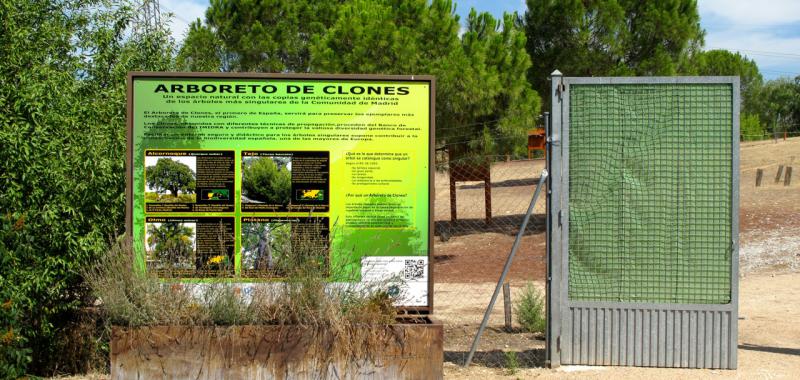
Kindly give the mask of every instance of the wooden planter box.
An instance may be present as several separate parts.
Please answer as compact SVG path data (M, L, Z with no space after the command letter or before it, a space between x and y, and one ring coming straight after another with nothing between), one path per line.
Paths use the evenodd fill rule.
M408 379L441 379L443 375L443 327L441 323L427 321L427 323L399 323L386 327L363 327L367 329L374 329L388 337L372 353L373 360L357 360L346 363L334 361L322 366L307 354L308 347L317 339L309 330L293 326L153 326L134 328L113 327L111 342L111 379L310 379L333 378Z

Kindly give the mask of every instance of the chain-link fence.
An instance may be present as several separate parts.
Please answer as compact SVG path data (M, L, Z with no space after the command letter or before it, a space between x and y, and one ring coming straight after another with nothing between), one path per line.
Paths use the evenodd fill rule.
M434 303L435 317L445 324L445 361L460 365L464 363L530 203L545 165L544 151L537 148L544 146L544 131L539 129L529 132L529 158L503 155L470 155L464 158L455 158L458 147L447 145L437 148L435 183ZM544 319L544 281L546 273L545 242L545 197L543 192L537 202L506 281L509 285L510 297L500 295L472 362L486 367L531 367L544 365L544 332L531 332L518 322L521 313L528 315L535 312L530 301L525 308L521 301L533 289L541 299L541 315ZM507 323L507 310L511 308L511 324Z

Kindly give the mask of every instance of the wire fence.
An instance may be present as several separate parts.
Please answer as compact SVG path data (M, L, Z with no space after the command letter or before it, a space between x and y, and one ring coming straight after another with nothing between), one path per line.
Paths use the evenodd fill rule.
M766 132L758 134L746 133L741 133L740 141L749 141L772 140L785 140L789 138L800 136L800 131L784 131L780 132L776 131L777 132Z
M463 145L478 141L475 137L463 136L437 149L435 182L434 305L436 318L445 324L445 361L460 365L464 363L531 200L545 163L543 150L529 150L530 158L506 155L471 155L453 158ZM489 368L539 367L544 365L544 319L537 323L536 316L544 317L544 280L546 273L545 242L546 199L542 195L537 202L507 279L508 286L496 304L472 362ZM544 143L543 129L532 138ZM536 310L536 299L531 296L541 296L540 310Z

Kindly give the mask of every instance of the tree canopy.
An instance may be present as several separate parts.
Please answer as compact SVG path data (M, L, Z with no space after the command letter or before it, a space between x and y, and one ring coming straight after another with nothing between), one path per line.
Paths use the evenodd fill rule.
M763 78L759 71L757 64L753 60L736 53L730 52L726 50L708 50L710 51L699 52L694 55L692 59L693 74L699 75L720 76L740 76L741 95L743 103L741 108L742 113L751 114L757 113L757 104L756 97L760 90L763 84Z
M242 166L242 194L252 200L273 204L286 205L289 203L291 194L291 173L285 164L280 166L272 159L268 157L261 157L245 161Z
M178 161L168 158L158 158L156 165L146 167L145 173L147 185L159 192L169 191L173 197L177 197L179 192L185 194L194 193L196 180L194 171L187 165Z
M776 133L788 132L795 133L800 132L800 76L796 76L794 79L786 78L781 78L767 82L758 93L756 101L758 112L762 122L767 123L772 131Z
M527 10L524 16L528 51L533 59L533 65L529 73L529 80L540 94L549 94L548 77L555 68L570 76L674 75L687 72L689 59L703 44L704 33L701 24L695 0L640 1L636 0L600 0L588 2L580 0L527 0Z
M518 16L508 13L500 22L487 13L471 12L464 35L459 38L459 20L451 0L410 0L270 1L254 2L234 0L230 1L212 1L204 23L194 23L178 56L183 68L209 70L212 66L222 71L270 71L395 74L430 74L436 76L437 142L439 146L479 155L524 153L525 131L533 127L539 110L539 98L525 79L531 61L525 50L525 38Z
M179 222L166 222L157 226L154 224L148 225L148 233L147 244L151 247L154 257L164 263L170 264L191 263L192 255L194 251L194 229Z

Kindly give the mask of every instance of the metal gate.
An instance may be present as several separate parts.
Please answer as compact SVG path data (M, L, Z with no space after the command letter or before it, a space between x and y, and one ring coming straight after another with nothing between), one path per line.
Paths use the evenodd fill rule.
M706 368L737 368L738 271L739 77L683 77L569 78L555 71L552 78L552 109L549 133L550 178L548 200L548 358L551 366L568 364Z

